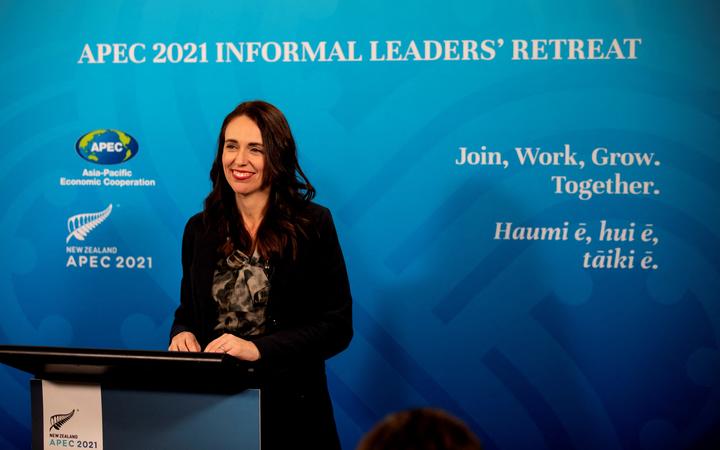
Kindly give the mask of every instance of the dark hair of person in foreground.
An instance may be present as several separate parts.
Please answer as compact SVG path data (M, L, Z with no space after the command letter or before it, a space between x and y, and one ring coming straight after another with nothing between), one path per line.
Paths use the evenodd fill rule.
M481 450L482 448L479 440L462 421L439 409L427 408L420 408L389 414L363 437L356 450Z

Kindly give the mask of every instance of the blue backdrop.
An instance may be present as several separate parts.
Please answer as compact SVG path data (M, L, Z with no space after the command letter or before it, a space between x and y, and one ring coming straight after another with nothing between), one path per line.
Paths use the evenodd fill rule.
M209 189L208 173L221 120L240 101L261 97L285 111L298 143L302 166L319 192L318 201L332 210L344 250L354 296L355 337L349 349L329 362L329 378L341 439L348 450L387 412L420 405L440 406L465 420L490 449L659 449L709 445L720 422L719 153L718 9L715 2L518 0L505 2L430 1L264 1L108 1L2 2L0 130L4 140L0 169L0 343L163 350L179 292L181 235L185 221L198 210ZM30 439L28 379L23 373L0 367L0 448L28 448ZM80 157L81 138L96 130L110 130L81 144L119 143L122 155L136 143L137 154L118 164L101 164ZM305 42L314 51L326 44L326 57L306 55L305 61L273 61L285 44ZM542 156L533 166L523 147L562 154L554 163ZM216 43L232 43L239 52L218 63ZM462 40L477 44L477 60L462 51ZM247 62L248 42L258 42L258 56ZM425 43L443 55L422 60ZM610 152L621 153L614 166L603 164ZM113 154L97 147L103 163ZM606 236L601 227L618 229Z

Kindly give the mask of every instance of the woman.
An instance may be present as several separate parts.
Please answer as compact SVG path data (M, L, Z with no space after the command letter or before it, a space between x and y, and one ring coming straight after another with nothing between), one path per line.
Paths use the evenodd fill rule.
M217 154L209 175L214 186L205 200L203 212L192 217L186 225L183 237L181 299L171 331L170 351L223 352L242 360L257 362L264 377L261 396L263 449L296 448L336 449L340 447L327 387L324 360L347 348L352 336L351 297L345 264L329 210L312 202L315 191L298 164L295 142L286 119L278 109L266 102L252 101L241 104L226 117L219 134Z

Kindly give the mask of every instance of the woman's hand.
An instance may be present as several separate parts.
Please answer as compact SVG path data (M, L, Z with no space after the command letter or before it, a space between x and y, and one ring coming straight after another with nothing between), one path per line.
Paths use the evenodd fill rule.
M260 358L260 354L255 344L251 342L227 333L209 343L204 352L225 353L242 360L251 361L256 361Z
M196 338L193 333L185 331L179 333L172 338L170 345L168 349L170 351L200 352L201 350L200 346Z

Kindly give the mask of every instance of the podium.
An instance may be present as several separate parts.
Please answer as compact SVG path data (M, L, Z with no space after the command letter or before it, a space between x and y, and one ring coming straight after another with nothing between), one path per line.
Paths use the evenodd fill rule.
M224 354L18 346L0 346L0 362L35 375L31 382L32 450L54 449L101 448L108 450L135 449L260 449L260 394L256 366Z

